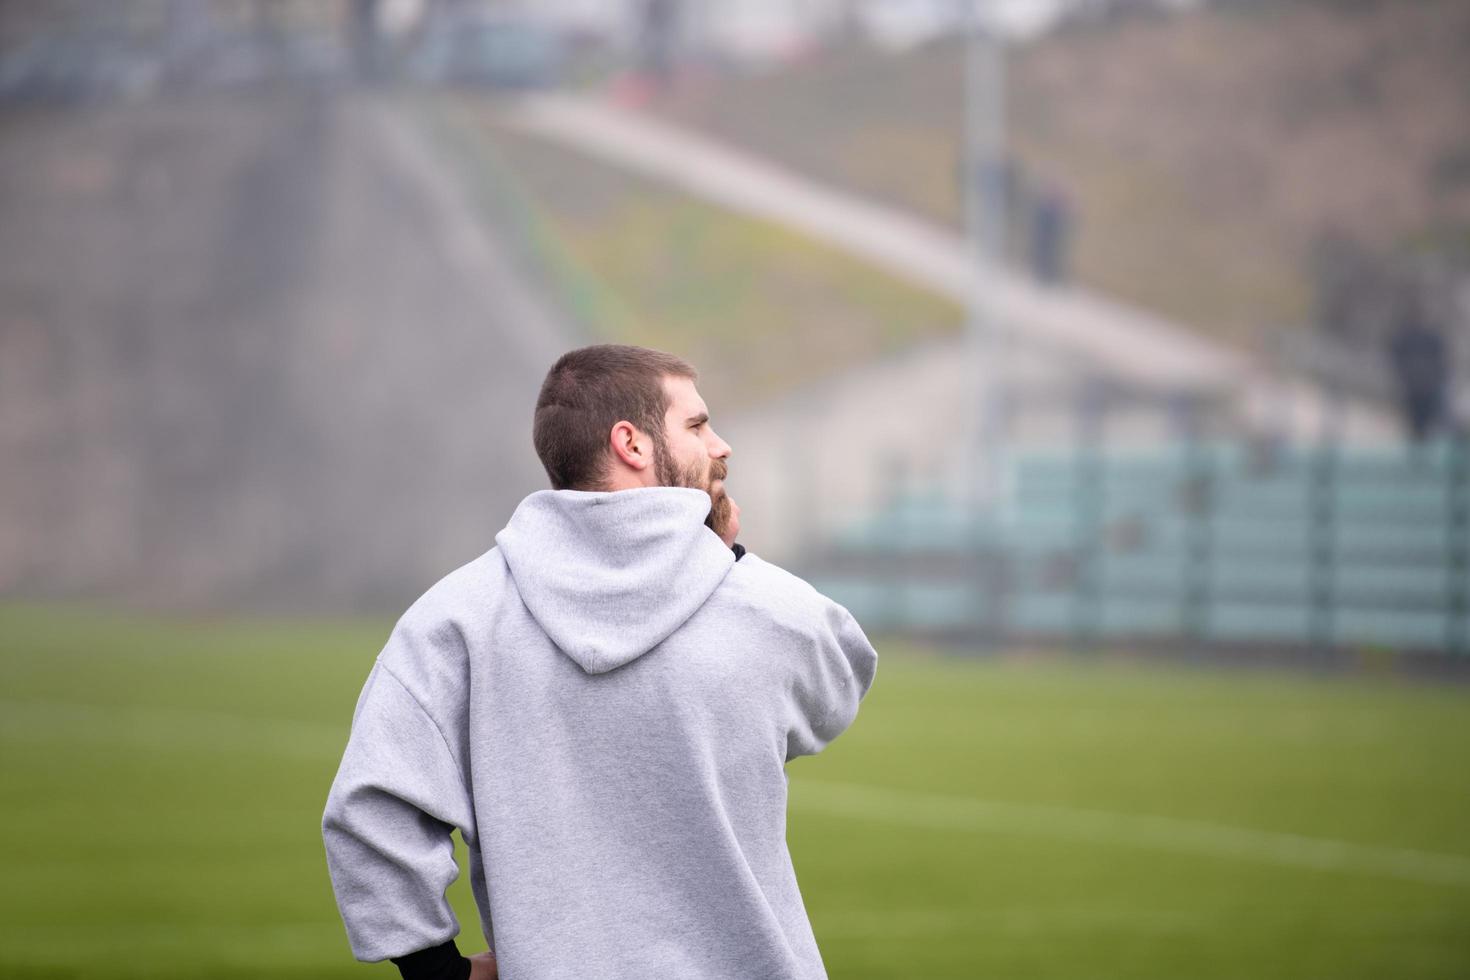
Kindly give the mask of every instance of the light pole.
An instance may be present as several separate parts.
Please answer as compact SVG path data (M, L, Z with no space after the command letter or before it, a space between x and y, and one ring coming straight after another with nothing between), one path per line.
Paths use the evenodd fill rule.
M964 182L965 224L975 273L968 299L967 332L976 383L976 399L972 407L977 426L968 462L968 505L974 513L994 506L999 495L1005 445L1008 327L1003 322L993 293L1006 253L1007 168L1005 158L1006 111L1004 45L994 18L987 22L982 12L994 0L969 0L966 13L964 128L965 137Z

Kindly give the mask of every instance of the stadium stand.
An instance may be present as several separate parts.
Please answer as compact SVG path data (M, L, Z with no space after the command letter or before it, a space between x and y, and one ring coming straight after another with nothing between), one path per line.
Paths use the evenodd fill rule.
M849 528L811 574L816 583L875 627L1093 641L1186 638L1202 642L1385 647L1465 653L1470 600L1470 458L1463 442L1448 439L1412 447L1258 447L1206 442L1145 451L1031 451L1012 458L1001 506L977 515L936 487L895 493L880 512Z

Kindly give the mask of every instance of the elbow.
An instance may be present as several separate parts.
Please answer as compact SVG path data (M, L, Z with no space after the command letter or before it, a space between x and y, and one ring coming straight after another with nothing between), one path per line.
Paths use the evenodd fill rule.
M324 804L321 819L321 828L324 838L334 832L342 829L346 813L343 804L343 794L340 776L332 785Z
M860 648L849 658L856 686L856 700L861 702L871 688L876 675L877 653L864 636ZM854 713L857 708L854 703Z

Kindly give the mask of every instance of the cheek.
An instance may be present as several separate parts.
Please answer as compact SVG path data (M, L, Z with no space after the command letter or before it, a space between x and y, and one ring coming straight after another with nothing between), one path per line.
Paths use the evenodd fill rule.
M702 439L696 434L690 433L680 440L678 450L679 456L688 464L696 464L708 455Z

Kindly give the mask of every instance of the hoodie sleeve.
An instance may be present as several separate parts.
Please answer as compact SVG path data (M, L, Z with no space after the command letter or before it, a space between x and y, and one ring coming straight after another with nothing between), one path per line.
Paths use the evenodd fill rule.
M823 609L809 646L797 663L797 675L793 689L796 703L796 717L787 739L787 761L798 756L816 754L846 729L855 718L859 703L870 687L876 670L877 654L853 616L841 605L819 596Z
M444 893L458 875L451 832L457 826L468 839L474 839L473 808L460 771L438 726L419 701L380 658L371 671L355 711L349 741L327 802L323 820L324 843L333 887L354 956L361 961L380 961L443 944L458 934L459 926Z

